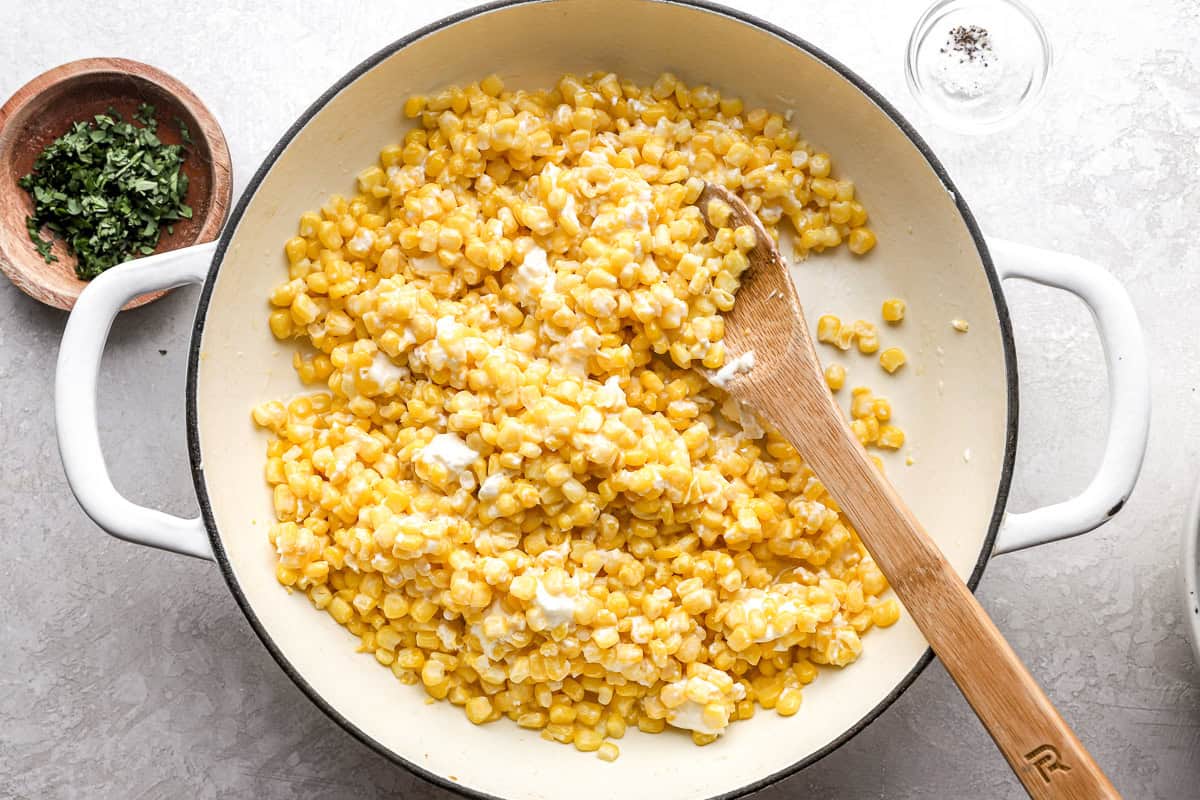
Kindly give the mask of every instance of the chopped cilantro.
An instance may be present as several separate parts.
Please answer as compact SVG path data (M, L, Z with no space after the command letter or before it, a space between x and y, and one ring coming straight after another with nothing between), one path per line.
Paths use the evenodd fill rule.
M105 270L128 259L152 253L158 243L161 226L192 217L192 209L184 202L189 182L181 167L187 155L184 145L164 145L158 138L154 106L142 104L133 117L142 127L123 120L114 110L95 116L92 122L80 121L40 153L31 172L18 182L34 201L34 214L26 219L29 237L46 262L57 260L51 252L51 242L41 236L43 228L62 238L77 260L76 273L82 279L92 279ZM191 138L185 126L180 122L181 139L189 143Z

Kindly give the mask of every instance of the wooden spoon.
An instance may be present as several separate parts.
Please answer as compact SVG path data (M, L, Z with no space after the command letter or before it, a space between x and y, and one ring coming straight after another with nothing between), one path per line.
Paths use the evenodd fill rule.
M788 268L761 222L736 196L719 186L708 184L697 201L706 219L709 201L720 199L733 209L729 226L750 225L758 236L732 310L725 315L727 362L753 367L733 374L724 385L731 397L752 407L796 447L841 507L916 624L994 740L1031 797L1088 800L1120 797L922 526L865 453L827 387Z

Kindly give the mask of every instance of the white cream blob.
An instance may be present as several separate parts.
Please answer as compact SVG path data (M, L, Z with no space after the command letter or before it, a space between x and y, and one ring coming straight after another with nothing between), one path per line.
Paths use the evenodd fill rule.
M446 315L438 319L435 329L435 337L412 352L415 363L433 371L444 369L456 370L461 368L466 358L466 349L462 336L464 326L452 316Z
M406 368L395 365L383 351L375 351L371 365L362 371L361 377L372 381L381 389L394 381L408 378L409 372Z
M452 474L458 475L471 466L480 455L454 433L443 433L435 436L428 445L418 451L417 459L429 464L437 463L443 466Z
M747 615L753 611L763 612L767 592L760 590L744 590L740 602ZM769 643L788 635L795 630L795 622L791 624L777 629L773 623L768 623L764 635L754 641L759 644ZM791 600L787 600L777 606L782 611L786 611L794 614L798 609Z
M711 726L704 719L704 706L689 699L677 708L668 711L667 722L673 727L697 732L708 735L722 734L725 728Z
M477 497L481 501L490 501L497 498L500 490L506 478L505 474L497 473L487 477L480 486Z
M547 629L552 630L564 624L574 626L575 598L568 595L551 593L539 578L536 585L536 592L534 600L535 606L540 609L546 621Z
M521 265L517 267L513 278L513 282L517 289L520 304L527 307L536 304L537 298L543 293L554 290L556 274L549 268L546 251L536 246L526 254Z
M613 411L625 408L627 404L627 396L620 384L620 377L613 375L606 379L602 387L594 393L594 403L598 408L608 411Z
M550 347L549 354L551 359L569 373L578 377L586 377L589 358L595 350L592 340L598 340L599 336L589 328L580 328L571 332L565 339Z
M348 249L353 253L360 254L364 254L371 248L374 243L374 234L368 229L362 228L357 231L355 235L347 244Z
M748 373L754 368L756 361L754 350L749 350L728 362L715 373L711 374L709 379L711 383L719 388L724 388L738 375Z
M526 619L524 614L520 612L509 613L505 611L499 599L496 599L485 613L483 622L474 624L470 628L470 632L479 640L482 652L490 661L499 661L498 650L499 645L511 645L513 641L513 634L523 632L526 628ZM494 639L487 636L486 631L489 625L488 618L498 617L504 621L507 633Z

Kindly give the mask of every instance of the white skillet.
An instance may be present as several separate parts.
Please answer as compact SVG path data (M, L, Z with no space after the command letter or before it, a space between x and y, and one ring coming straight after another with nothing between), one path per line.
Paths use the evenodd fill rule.
M1133 487L1144 450L1150 412L1141 330L1123 288L1100 268L1077 258L984 238L944 170L913 130L885 100L843 66L795 36L737 12L703 4L652 0L557 0L487 5L428 26L373 56L323 94L272 151L243 194L219 242L138 261L107 272L84 292L67 326L60 353L56 395L59 441L69 481L83 508L101 527L120 538L216 561L253 628L288 675L332 718L380 752L440 785L474 796L553 798L567 792L580 800L651 796L665 800L740 796L810 764L860 731L906 688L930 659L925 642L909 619L867 636L864 656L851 669L823 671L793 719L763 712L701 751L685 735L627 735L615 765L547 742L506 722L476 728L449 704L426 705L424 696L355 650L355 640L299 595L289 596L275 581L266 533L273 511L261 471L265 441L249 420L252 405L301 390L291 367L291 348L273 340L266 325L268 291L286 274L281 243L294 234L297 218L334 192L351 193L353 176L403 133L401 99L498 72L510 86L548 87L564 72L606 69L647 83L665 69L759 105L792 112L805 137L831 152L838 173L855 179L881 244L867 260L856 260L843 250L813 258L794 272L811 321L828 311L849 319L874 319L885 296L905 297L910 320L884 335L911 355L904 373L890 379L868 358L849 359L851 386L861 381L890 396L917 460L908 468L900 455L887 463L889 475L957 572L974 588L989 556L1086 532L1113 517ZM1012 336L1001 281L1022 277L1073 292L1093 309L1108 361L1111 399L1109 440L1097 475L1081 496L1021 515L1005 512L1017 437L1017 378ZM105 470L96 424L95 389L106 332L123 301L148 291L189 282L202 283L184 399L194 479L202 518L187 520L138 506L118 495ZM949 327L955 317L971 322L966 336Z

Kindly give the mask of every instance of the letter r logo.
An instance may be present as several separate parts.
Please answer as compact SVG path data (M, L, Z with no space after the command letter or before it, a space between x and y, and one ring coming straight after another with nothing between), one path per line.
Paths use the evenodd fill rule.
M1070 771L1070 767L1061 761L1059 751L1051 745L1045 744L1036 748L1024 756L1025 760L1036 768L1044 781L1050 784L1053 771Z

